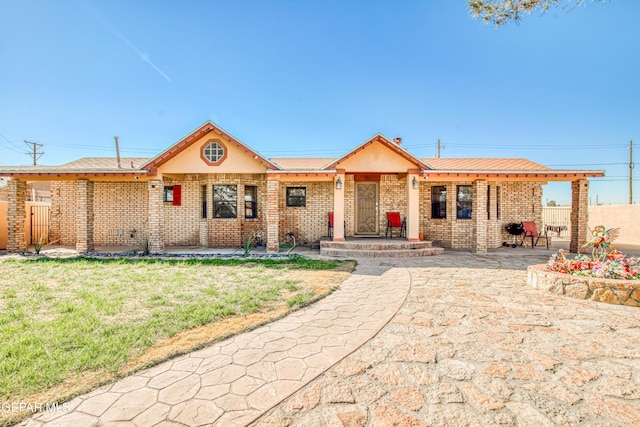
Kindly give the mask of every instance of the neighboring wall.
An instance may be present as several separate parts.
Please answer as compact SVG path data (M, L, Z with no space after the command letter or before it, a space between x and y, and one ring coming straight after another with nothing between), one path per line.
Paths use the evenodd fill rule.
M588 210L589 214L588 225L592 228L599 225L602 225L608 228L620 228L620 235L616 242L621 244L640 245L640 210L640 205L590 205ZM562 206L558 207L543 207L543 219L546 224L559 225L565 226L570 230L571 206ZM570 234L566 231L561 234L561 237L569 238ZM557 235L552 232L552 236ZM590 236L589 232L586 236Z
M614 242L622 244L640 245L640 205L599 205L595 206L589 206L589 216L588 225L592 228L598 225L603 225L608 228L620 228L620 237Z

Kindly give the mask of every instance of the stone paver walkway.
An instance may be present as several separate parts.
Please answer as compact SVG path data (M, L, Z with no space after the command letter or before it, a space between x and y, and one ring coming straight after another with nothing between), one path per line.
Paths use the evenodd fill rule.
M374 338L327 372L255 422L253 426L490 426L494 425L523 426L640 426L640 309L572 299L529 288L526 282L526 265L546 262L549 256L526 255L524 251L501 252L483 256L449 252L446 256L404 261L412 278L412 288L405 304L389 324Z
M192 426L201 425L244 426L317 377L373 337L393 317L404 302L410 288L411 277L399 262L390 261L382 264L361 266L334 293L317 303L278 321L182 357L177 358L70 401L67 405L68 412L44 412L25 422L29 426L83 426L108 425L129 426L180 425Z
M526 285L526 266L547 261L550 251L515 249L479 256L451 250L442 256L402 260L361 260L356 273L334 294L312 306L272 324L147 370L70 402L71 413L43 413L27 421L25 425L112 425L151 426L190 425L317 426L566 426L640 426L640 309L578 300L536 290Z

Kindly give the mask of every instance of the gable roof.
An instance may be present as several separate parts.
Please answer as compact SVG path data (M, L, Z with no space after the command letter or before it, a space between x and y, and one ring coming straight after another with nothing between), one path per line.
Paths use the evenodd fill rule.
M346 153L346 154L325 166L324 169L331 169L336 168L339 164L352 157L369 146L376 142L379 142L393 152L399 155L410 162L411 162L421 169L429 169L428 165L426 164L420 159L414 156L400 145L393 142L380 134L377 134L362 144Z
M226 138L240 149L255 159L260 163L271 169L280 169L278 166L267 159L254 150L250 148L228 133L210 121L208 121L154 158L145 163L142 167L148 169L156 169L170 160L204 136L210 133L214 133Z

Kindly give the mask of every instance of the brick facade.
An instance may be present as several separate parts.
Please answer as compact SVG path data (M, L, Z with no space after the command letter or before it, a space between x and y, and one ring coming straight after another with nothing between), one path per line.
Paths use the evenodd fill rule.
M76 220L77 202L76 185L74 181L53 181L51 187L51 208L50 231L50 240L61 245L75 245L77 240L76 235Z
M420 221L421 231L427 240L432 240L435 244L446 248L461 249L471 249L477 252L482 252L489 248L500 247L504 241L512 242L513 237L508 234L504 228L507 223L526 221L534 221L541 228L542 208L541 198L542 192L542 182L493 182L483 181L467 182L429 182L421 185L420 197L421 203L421 217ZM456 197L458 185L472 185L474 190L473 203L473 214L471 219L456 219ZM431 219L431 188L435 186L445 186L447 193L447 217L443 219ZM487 214L487 187L490 192L489 212ZM481 238L476 242L477 234ZM485 244L479 241L484 240Z
M149 218L147 182L94 182L94 242L100 245L137 246L137 241L147 230Z
M25 221L26 213L25 209L26 193L26 182L21 180L11 179L8 183L8 201L7 222L8 226L7 245L8 252L18 252L26 249L25 232Z
M587 241L588 219L588 194L589 184L587 180L580 180L571 182L572 194L571 229L571 233L570 252L579 252L580 247Z
M76 250L81 253L86 252L94 251L94 182L82 179L76 182Z
M334 181L279 181L260 174L225 174L187 175L180 179L166 179L146 182L129 181L111 182L94 182L93 187L93 245L112 245L139 246L141 236L148 236L155 252L161 252L165 246L200 245L211 247L242 247L242 239L258 232L270 251L275 252L288 231L293 231L299 245L312 243L327 235L327 213L333 211ZM420 183L419 198L420 211L419 232L439 246L457 249L471 249L479 253L500 246L504 240L511 242L512 238L503 228L507 223L532 220L540 225L542 210L541 200L542 182L492 182L486 181L438 182L424 181ZM52 239L64 245L77 244L79 232L87 223L78 225L83 216L76 213L88 208L81 207L77 184L73 181L52 182L52 210L51 227ZM386 212L397 211L406 218L407 194L407 175L386 174L380 176L378 209L379 221L379 235L383 236L386 229ZM213 218L213 185L237 185L237 218ZM346 174L344 179L346 235L353 238L355 229L355 183L353 174ZM458 185L471 185L473 189L473 217L469 219L456 219L456 193ZM447 219L431 219L431 187L440 185L447 188ZM244 218L244 187L257 186L258 196L257 219ZM286 187L304 187L308 190L306 207L286 207ZM163 202L163 188L172 185L181 185L181 206L174 206L169 202ZM206 197L206 218L202 217L203 197ZM487 212L487 190L490 199ZM499 219L497 203L500 198Z
M306 244L317 241L323 236L327 236L328 213L333 211L334 207L334 200L333 181L328 181L320 182L314 181L310 182L286 181L280 182L278 203L279 213L279 226L280 234L279 238L281 239L290 231L294 233L297 243L302 244ZM290 207L286 205L286 191L287 187L306 187L306 207Z
M153 180L148 182L147 187L148 219L147 226L144 234L139 234L138 239L142 239L143 245L147 239L150 253L158 253L164 251L165 243L165 233L164 212L163 199L164 183L160 180Z
M486 253L488 242L487 223L488 217L486 209L487 207L487 182L483 180L477 180L473 182L473 204L476 208L475 213L472 217L474 238L472 242L472 250L476 253Z

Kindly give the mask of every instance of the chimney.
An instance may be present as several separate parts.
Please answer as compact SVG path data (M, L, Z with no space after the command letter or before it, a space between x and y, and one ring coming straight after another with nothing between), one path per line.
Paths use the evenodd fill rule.
M402 138L400 137L395 137L393 140L393 142L397 144L397 145L401 145L402 143Z

